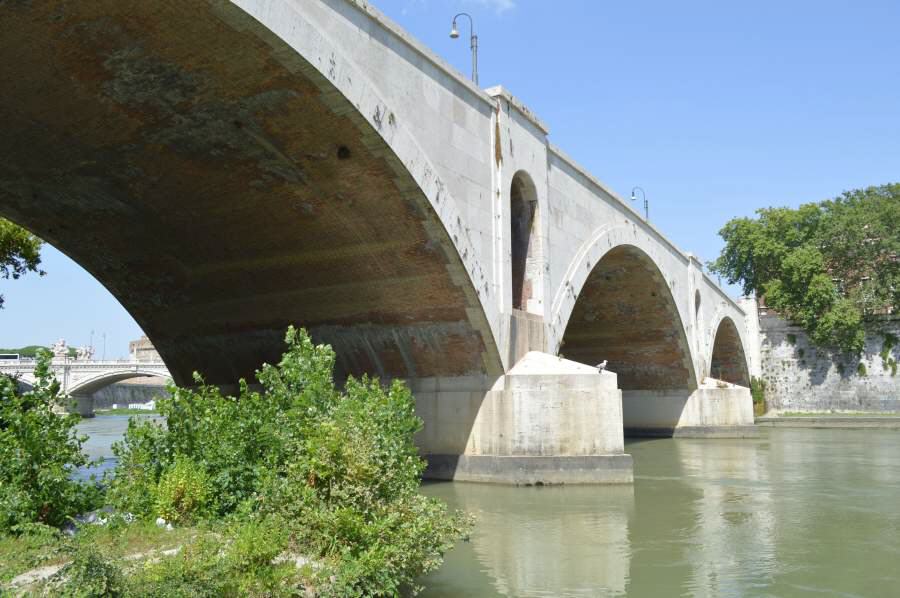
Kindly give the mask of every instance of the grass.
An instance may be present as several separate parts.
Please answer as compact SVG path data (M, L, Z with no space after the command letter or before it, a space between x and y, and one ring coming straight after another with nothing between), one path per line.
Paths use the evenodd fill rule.
M0 583L6 583L21 573L43 566L60 564L68 560L67 554L63 551L63 538L60 534L45 533L25 534L19 537L0 535ZM0 587L0 596L4 592Z
M17 536L0 536L0 595L4 595L2 586L20 574L42 567L65 564L71 560L72 553L78 546L90 545L102 553L124 559L130 555L143 555L146 560L161 551L176 548L195 538L216 534L210 527L177 527L169 532L151 522L136 522L128 525L122 524L108 526L84 525L75 537L70 537L49 528L34 526L34 531Z

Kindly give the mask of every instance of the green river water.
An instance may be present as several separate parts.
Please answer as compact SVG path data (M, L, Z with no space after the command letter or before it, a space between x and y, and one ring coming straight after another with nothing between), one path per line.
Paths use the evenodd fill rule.
M627 442L626 451L634 456L635 480L634 486L521 488L459 483L427 483L422 490L474 514L478 520L472 537L449 553L442 568L422 579L425 597L492 596L623 596L649 598L676 596L900 596L900 432L887 430L762 429L760 439L723 440L658 439ZM103 417L83 424L92 435L88 449L98 456L107 455L109 443L120 435L128 418Z

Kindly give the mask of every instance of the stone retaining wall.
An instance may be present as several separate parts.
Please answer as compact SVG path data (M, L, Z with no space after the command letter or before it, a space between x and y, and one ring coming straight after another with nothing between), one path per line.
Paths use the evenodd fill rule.
M900 411L900 372L890 363L900 361L900 347L894 347L888 352L886 361L881 355L885 347L885 333L900 339L900 318L884 319L871 328L866 340L865 350L861 356L837 354L813 346L801 328L786 321L770 310L763 308L759 313L761 340L762 379L766 382L766 398L769 409L777 411L852 411L873 412Z
M169 395L166 391L165 381L159 378L149 377L128 380L111 384L99 390L92 396L94 409L109 409L114 404L121 406L126 406L131 403L146 403L159 397Z

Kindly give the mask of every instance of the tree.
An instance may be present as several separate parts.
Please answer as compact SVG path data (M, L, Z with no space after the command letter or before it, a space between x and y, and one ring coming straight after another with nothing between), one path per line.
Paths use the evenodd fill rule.
M40 276L45 273L38 268L41 261L40 256L41 240L26 230L5 219L0 218L0 278L7 279L17 279L28 272L37 272ZM3 306L4 298L0 294L0 310Z
M744 293L765 297L766 304L802 326L816 345L857 353L863 349L866 327L877 315L900 312L900 192L900 183L845 192L833 200L802 205L798 208L765 208L757 211L758 218L736 218L728 222L720 232L726 246L717 260L709 264L710 270L723 276L732 284L741 283Z
M19 391L17 380L0 374L0 534L15 530L19 526L36 523L59 527L77 515L96 506L100 497L100 492L93 482L73 479L73 470L91 463L83 450L83 443L87 437L78 435L75 426L80 419L79 415L59 415L53 410L65 400L60 394L60 387L50 368L51 356L48 350L38 353L38 360L35 370L36 382L30 391Z

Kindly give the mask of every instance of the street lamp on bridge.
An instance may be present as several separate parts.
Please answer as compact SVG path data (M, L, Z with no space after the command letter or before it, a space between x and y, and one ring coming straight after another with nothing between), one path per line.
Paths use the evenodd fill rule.
M649 221L648 203L645 192L640 186L634 186L631 192L631 200L634 201L636 200L635 192L639 190L641 193L643 200L645 215L645 221Z
M474 23L472 17L468 13L462 12L454 16L452 23L450 35L451 39L456 39L460 36L457 26L457 19L462 16L464 16L468 18L470 25L470 44L472 55L472 80L477 87L478 83L477 54L478 46L478 38L474 31Z

